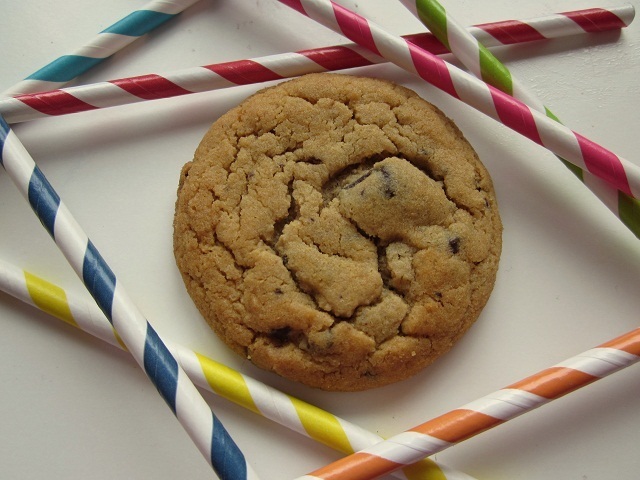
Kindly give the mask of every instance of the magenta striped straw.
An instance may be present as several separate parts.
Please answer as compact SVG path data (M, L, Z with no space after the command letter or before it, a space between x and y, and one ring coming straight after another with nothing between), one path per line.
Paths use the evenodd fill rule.
M447 45L456 58L474 75L504 92L513 96L537 111L559 122L558 118L541 101L533 92L529 89L476 38L470 36L464 27L436 0L401 0L403 4L433 32L443 44ZM558 157L592 193L596 195L603 203L636 237L640 238L640 201L617 190L599 178L583 170L574 167ZM597 15L603 15L611 20L628 23L633 19L634 9L630 5L631 11L631 18L618 18L610 11L598 9ZM584 25L589 25L582 15L575 12L568 12L564 21Z
M163 74L151 74L31 94L20 95L14 98L0 99L0 112L10 124L51 116L56 116L145 101L165 98L236 86L277 80L310 73L333 71L385 62L386 60L355 44L346 44L196 67ZM508 20L469 27L469 32L488 47L493 47L563 37L561 36L616 30L627 26L634 17L634 9L630 4L606 9L592 9L554 14L525 20ZM447 48L432 34L417 34L403 37L408 41L434 54L448 54Z
M640 195L640 166L634 164L541 113L534 110L518 100L489 85L423 49L400 37L389 33L379 26L359 15L329 0L278 0L282 3L305 15L412 73L416 74L434 86L526 137L580 168L588 171L629 196L636 198Z

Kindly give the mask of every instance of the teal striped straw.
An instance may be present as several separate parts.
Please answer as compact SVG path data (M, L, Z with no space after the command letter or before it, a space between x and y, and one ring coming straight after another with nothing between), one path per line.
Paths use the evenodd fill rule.
M2 93L2 96L9 96L46 91L58 88L74 79L105 60L121 49L175 17L189 6L194 4L199 0L154 0L141 8L134 11L101 32L88 43L79 48L72 53L61 56Z

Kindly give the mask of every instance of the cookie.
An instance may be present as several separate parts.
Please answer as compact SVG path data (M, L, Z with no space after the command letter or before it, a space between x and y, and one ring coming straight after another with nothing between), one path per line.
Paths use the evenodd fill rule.
M174 254L186 288L202 315L226 344L258 366L310 386L333 391L358 391L389 384L412 376L450 349L477 319L493 288L501 250L502 225L490 176L461 132L442 112L410 90L383 80L327 73L306 75L258 92L218 119L205 135L192 160L184 166L179 183L174 222Z

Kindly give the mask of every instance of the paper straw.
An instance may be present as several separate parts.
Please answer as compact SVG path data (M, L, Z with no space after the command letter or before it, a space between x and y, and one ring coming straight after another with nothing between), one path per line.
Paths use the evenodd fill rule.
M157 333L131 300L121 283L72 215L5 120L0 115L0 163L28 202L41 222L76 273L81 279L132 355L151 380L176 417L204 456L222 480L241 480L258 478L246 461L244 456L180 366Z
M344 453L368 448L381 441L380 437L303 401L287 395L202 355L175 344L167 344L194 383L203 388L230 400L254 412ZM455 422L473 422L475 417L483 420L482 426L491 420L482 415L472 416L475 411L493 417L496 425L525 412L517 409L532 409L570 392L564 390L566 381L578 379L581 383L574 384L576 389L636 362L640 353L640 328L526 379L466 405L440 417L440 424L453 418ZM125 348L100 310L92 303L41 278L0 260L0 289L5 292L119 348ZM393 471L398 478L456 480L473 479L467 475L425 459L424 470L418 470L416 466L405 468L406 477L399 471Z
M607 30L624 28L630 24L636 14L633 5L627 4L619 7L595 8L578 10L549 15L522 21L514 20L503 25L503 29L493 29L486 31L483 25L478 25L480 32L473 32L473 36L485 46L489 46L497 39L504 45L514 44L512 34L518 31L518 38L522 39L526 36L532 40L550 38L555 38L560 35L572 35L582 33L602 32L605 25Z
M167 342L168 347L195 385L227 399L253 412L343 453L350 454L381 442L383 438L319 408L282 392L194 351L173 342ZM0 259L0 290L118 348L127 350L110 323L94 303L85 298ZM473 477L425 458L402 471L393 472L396 478L414 480L473 480Z
M537 109L544 112L545 108L537 98L521 84L495 56L487 50L483 40L470 35L460 22L454 20L439 2L427 0L400 0L447 48L475 76L517 98L523 97L526 101L534 104ZM580 31L588 31L594 21L624 27L629 25L635 17L635 8L631 5L626 5L627 8L619 11L599 8L567 12L557 16L555 22L556 27L569 31L573 29Z
M61 56L4 92L2 96L12 96L21 94L51 90L62 86L93 67L142 36L161 26L198 0L154 0L123 18L101 32L87 44L77 49L73 53Z
M400 37L390 33L359 15L329 0L279 0L279 1L390 61L408 71L416 74L437 88L483 113L577 166L608 182L615 188L636 199L640 194L640 166L634 164L524 104L511 96L506 94Z
M557 117L546 107L534 93L520 82L507 67L498 60L480 41L469 34L462 24L454 19L437 0L401 0L404 5L425 24L430 31L477 77L506 93L513 96L537 111L557 121ZM640 238L640 201L629 196L613 188L606 182L583 170L574 167L563 159L558 157L623 223L636 237ZM617 17L611 12L599 9L595 15L601 15L613 22L628 24L633 18L633 11L630 18L624 20ZM589 25L582 15L574 12L568 12L565 18L567 22L574 22L580 25Z
M376 478L424 457L434 454L589 384L640 361L640 332L639 328L502 389L476 400L378 444L337 461L298 479L303 480L362 480Z
M10 124L51 116L56 116L132 103L165 98L236 86L283 79L308 73L332 71L387 62L382 58L355 44L347 44L313 49L191 68L165 74L151 74L32 94L22 95L12 98L0 99L0 112ZM579 16L583 21L579 24L568 19L569 13L562 13L525 20L509 20L470 27L469 31L490 47L555 38L571 34L620 29L628 25L633 18L634 9L630 4L605 10L593 9L573 13L574 18ZM445 54L449 51L431 34L406 35L405 39L435 54Z

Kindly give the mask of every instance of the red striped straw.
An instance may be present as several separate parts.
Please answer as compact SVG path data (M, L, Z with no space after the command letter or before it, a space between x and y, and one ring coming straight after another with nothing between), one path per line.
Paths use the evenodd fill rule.
M283 79L308 73L340 70L386 62L382 58L355 44L347 44L202 66L164 74L151 74L32 94L19 95L14 98L0 99L0 112L9 124L51 116L56 116L150 100L166 98L241 85L251 84ZM561 37L570 35L617 30L629 25L634 15L634 8L630 4L606 9L592 9L554 14L523 20L508 20L469 27L469 32L487 47L494 47ZM445 54L449 51L431 34L417 34L403 37L408 41L434 54Z
M417 74L429 83L542 146L576 166L604 180L620 191L634 198L640 197L640 166L634 164L541 113L534 110L515 98L489 85L401 37L389 33L379 26L359 15L329 0L278 0L281 2L410 72Z
M394 471L420 459L434 454L558 398L640 361L640 327L628 333L488 395L442 415L367 449L348 456L298 479L303 480L368 480Z
M518 39L526 36L532 40L548 38L554 38L561 32L574 32L570 34L602 32L602 26L607 25L611 28L617 27L622 28L629 25L634 18L635 12L633 5L628 4L617 7L594 8L564 12L544 17L522 21L514 21L510 28L500 31L486 32L498 39L502 44L507 45L512 43L512 36L514 31L518 31ZM473 35L477 40L486 47L488 36ZM485 25L478 25L482 30Z

